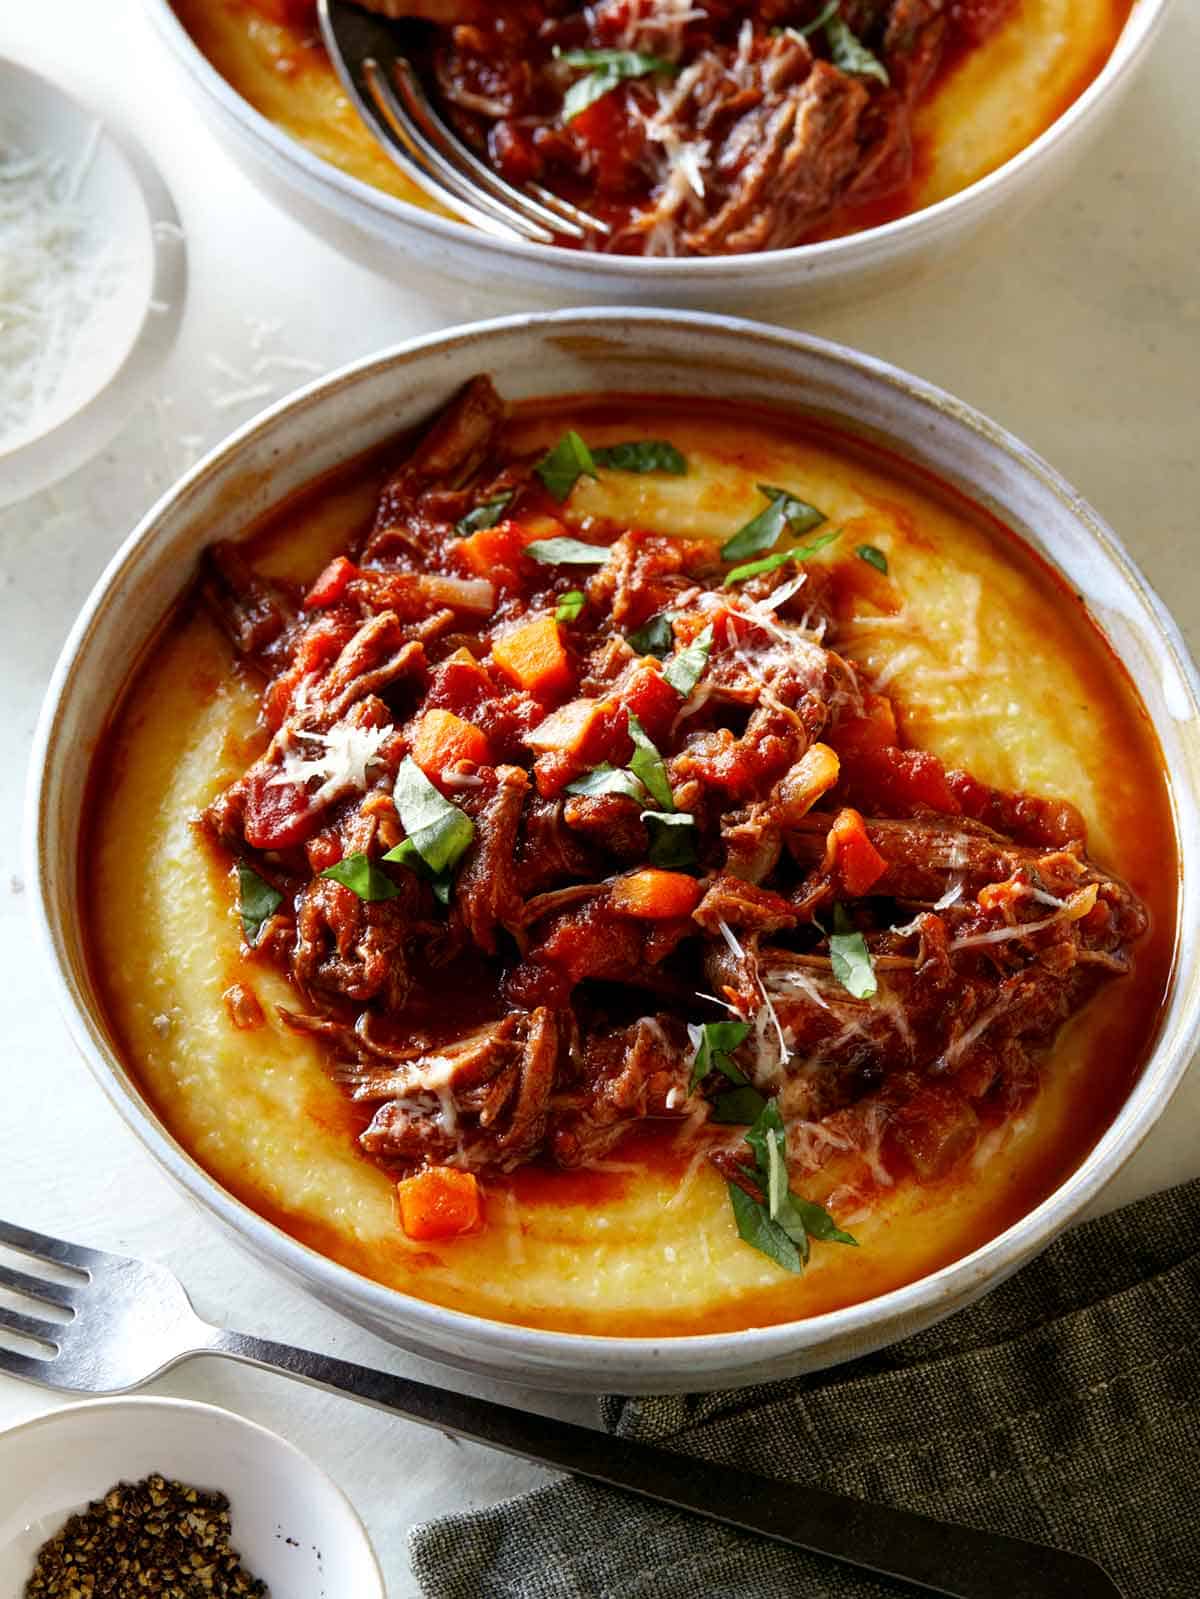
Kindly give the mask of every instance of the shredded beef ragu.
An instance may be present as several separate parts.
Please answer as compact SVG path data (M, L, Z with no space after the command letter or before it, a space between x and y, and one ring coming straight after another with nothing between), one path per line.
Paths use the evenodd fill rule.
M797 1180L837 1158L857 1199L904 1176L936 1181L1031 1099L1055 1032L1104 983L1129 971L1147 916L1129 890L1087 858L1082 817L1068 801L999 792L899 741L892 706L836 648L829 565L779 569L728 588L717 544L589 523L586 539L612 549L602 566L543 565L523 552L527 541L566 533L530 461L502 456L503 407L487 379L473 381L384 487L375 524L359 548L333 562L305 597L268 588L228 546L212 551L207 594L247 663L263 674L264 753L204 813L207 837L283 894L248 953L288 972L297 994L283 1021L321 1041L337 1079L371 1117L360 1145L396 1176L442 1164L486 1174L533 1161L570 1167L600 1160L639 1124L708 1141L715 1162L739 1181L741 1130L711 1122L712 1101L728 1083L715 1071L693 1089L688 1024L738 1017L751 1025L735 1061L763 1095L778 1097ZM442 792L475 823L445 906L425 874L380 860L404 838L392 792L399 765L446 711L475 751L426 768ZM566 789L601 764L624 769L633 754L630 712L663 755L676 809L693 817L697 861L671 878L672 913L637 908L652 839L643 798ZM567 674L533 693L499 665L515 629L550 617L571 588L587 596L578 619L556 625ZM676 657L708 627L712 652L687 700L663 676L668 660L637 654L626 636L669 610ZM879 989L857 999L833 975L829 938L835 906L866 939ZM320 873L351 856L367 856L391 883L391 897L368 900ZM472 543L454 524L500 493L513 494L502 521Z
M913 111L940 72L984 40L1013 10L1015 0L843 0L836 19L876 58L878 72L833 60L831 39L820 23L825 0L701 0L541 0L512 0L486 8L470 3L423 5L397 0L363 0L374 9L416 16L437 25L416 35L414 47L448 119L464 139L514 184L540 183L610 224L608 234L589 233L585 248L646 255L720 255L786 248L808 240L836 215L844 232L867 224L890 198L901 211L914 174ZM564 96L588 68L564 59L574 51L635 51L665 66L619 81L574 116L564 109Z

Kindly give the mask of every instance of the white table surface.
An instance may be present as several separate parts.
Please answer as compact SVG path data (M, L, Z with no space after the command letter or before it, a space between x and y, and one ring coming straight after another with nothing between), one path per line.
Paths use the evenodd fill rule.
M145 406L99 459L57 488L0 514L0 727L6 752L0 771L0 966L5 996L0 1127L0 1216L166 1262L180 1272L201 1312L228 1324L406 1372L444 1375L392 1350L243 1258L169 1185L110 1108L73 1051L28 930L20 850L23 768L43 688L74 613L120 538L182 468L265 402L229 405L231 366L279 396L302 380L296 362L324 371L408 335L495 312L490 297L429 282L414 263L400 285L348 264L259 197L156 71L157 53L134 0L8 0L0 6L0 51L50 75L141 136L171 185L187 231L191 274L185 322L154 404ZM907 367L949 389L1018 432L1057 465L1119 530L1195 646L1200 645L1200 447L1200 103L1193 65L1200 56L1200 6L1178 4L1132 97L1055 197L966 263L867 305L823 311L804 325ZM417 1594L405 1552L406 1528L427 1516L496 1500L545 1478L537 1470L275 1378L211 1359L194 1361L155 1383L153 1391L221 1402L281 1431L319 1460L347 1490L371 1529L395 1599ZM1169 1114L1102 1200L1106 1207L1200 1174L1200 1069L1194 1066ZM37 1389L0 1378L0 1428L58 1402ZM592 1402L518 1393L515 1401L589 1419Z

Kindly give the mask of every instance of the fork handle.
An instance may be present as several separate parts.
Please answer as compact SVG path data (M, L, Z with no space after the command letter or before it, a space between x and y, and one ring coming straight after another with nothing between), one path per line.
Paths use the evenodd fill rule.
M1112 1579L1091 1559L1036 1543L937 1520L902 1509L869 1503L823 1488L780 1481L425 1384L354 1363L217 1328L206 1350L290 1375L315 1386L341 1392L411 1421L563 1471L592 1479L738 1529L901 1580L952 1599L1063 1599L1123 1599Z

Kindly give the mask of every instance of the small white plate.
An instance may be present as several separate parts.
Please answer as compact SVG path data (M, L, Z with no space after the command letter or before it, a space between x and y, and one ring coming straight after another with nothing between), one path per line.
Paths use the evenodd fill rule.
M178 214L163 181L143 151L49 81L11 61L0 59L0 155L19 165L27 158L53 165L60 176L58 203L81 217L107 253L110 281L71 337L70 364L45 404L20 431L0 436L0 506L17 501L62 478L104 447L131 413L174 342L183 307L186 282L186 254ZM0 307L0 337L5 316L20 316L20 307Z
M278 1435L223 1409L188 1401L132 1397L69 1405L0 1433L0 1599L20 1599L41 1545L76 1511L120 1481L137 1481L155 1472L198 1488L223 1491L231 1502L233 1544L246 1568L266 1584L273 1599L385 1599L384 1580L365 1528L344 1494L319 1467Z

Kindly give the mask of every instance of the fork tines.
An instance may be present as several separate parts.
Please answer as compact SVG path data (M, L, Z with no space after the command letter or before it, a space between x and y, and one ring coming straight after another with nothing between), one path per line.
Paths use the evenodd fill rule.
M484 163L459 139L436 112L403 48L401 28L344 0L319 0L319 19L324 43L347 93L369 130L408 178L460 216L492 236L549 244L563 237L581 241L588 232L607 233L609 225L539 186L532 194L507 182Z
M85 1290L90 1280L89 1264L96 1264L98 1253L10 1223L0 1221L0 1247L60 1271L65 1270L78 1277L78 1288L63 1280L34 1274L0 1262L0 1291L30 1309L18 1309L10 1303L0 1303L0 1336L8 1335L40 1345L37 1354L0 1345L0 1371L17 1376L39 1378L47 1360L57 1355L63 1331L76 1312L79 1292ZM51 1320L28 1312L55 1310L69 1313L66 1320Z

